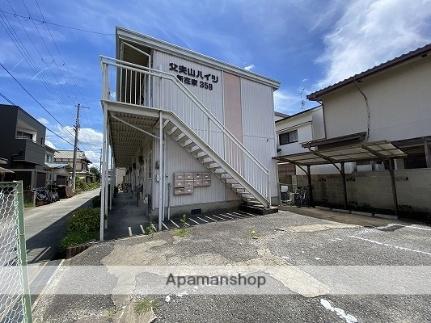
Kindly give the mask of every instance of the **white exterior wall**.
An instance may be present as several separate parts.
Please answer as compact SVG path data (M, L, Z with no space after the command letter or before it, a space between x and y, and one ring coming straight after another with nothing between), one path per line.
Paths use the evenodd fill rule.
M273 103L273 89L268 86L241 78L241 102L243 130L242 138L236 138L249 149L252 154L268 168L270 172L272 197L278 196L276 164L272 158L276 153L274 134ZM213 175L211 186L207 188L196 188L192 195L173 196L173 173L178 172L209 172L206 168L175 142L168 137L166 155L166 173L167 177L166 182L171 184L170 203L172 207L177 206L239 200L238 196L228 188ZM175 78L178 73L169 70L169 63L173 63L197 70L201 70L205 74L212 74L218 76L218 82L213 84L213 91L194 86L185 84L186 88L190 90L221 123L225 124L223 81L223 72L218 70L159 51L153 51L153 68L172 73ZM159 80L154 78L154 88L153 97L154 107L158 107L175 112L178 116L202 138L206 138L208 123L207 119L195 104L175 85L167 80L163 80L161 94ZM225 148L223 134L211 126L210 140L211 146L219 155L223 157ZM153 208L158 208L158 198L159 192L158 183L153 175L152 195L153 199ZM154 139L153 158L153 166L159 158L159 141ZM159 173L154 168L154 174ZM246 175L251 178L252 173Z
M172 73L176 78L176 74L183 75L169 70L169 64L173 63L191 68L196 71L200 70L204 74L211 74L218 77L218 83L213 83L213 90L204 89L197 86L185 85L205 106L217 119L223 123L224 118L223 109L223 93L222 72L218 70L161 52L155 51L153 55L153 67L162 71ZM162 101L159 100L159 81L155 80L154 92L155 104L156 107L161 107L166 110L174 111L183 121L199 135L205 137L208 130L208 121L206 117L192 101L174 84L167 80L163 80L163 90L161 94ZM212 125L210 138L211 147L222 157L224 153L223 134Z
M166 136L167 145L166 150L165 168L166 178L165 196L167 197L167 182L171 184L170 199L170 206L174 207L179 206L217 202L232 200L239 200L238 196L229 189L213 174L211 174L211 186L194 188L193 194L189 195L173 195L173 176L175 172L209 172L206 168L173 140L170 137ZM153 207L158 209L159 183L154 176L153 181ZM154 161L159 161L159 139L154 139ZM159 174L159 170L154 169L152 174ZM165 200L165 206L167 206L167 198Z
M367 97L369 103L371 120L369 141L384 140L401 140L431 135L431 84L430 80L431 70L431 56L418 58L364 79L358 84ZM350 85L323 97L324 115L326 126L327 138L332 138L358 132L367 131L367 116L365 103L363 97L354 85Z
M242 115L243 141L244 145L253 155L257 159L268 169L271 175L271 196L278 196L278 189L277 185L278 179L276 161L272 159L276 154L276 142L274 137L275 133L274 129L273 94L272 88L249 80L241 79L241 99ZM246 170L244 175L246 179L251 179L253 174L247 170L247 161L245 165Z

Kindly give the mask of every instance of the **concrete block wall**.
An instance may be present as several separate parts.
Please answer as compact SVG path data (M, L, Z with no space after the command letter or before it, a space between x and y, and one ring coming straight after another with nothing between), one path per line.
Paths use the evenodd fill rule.
M348 200L350 204L356 205L362 207L366 206L379 209L388 209L390 210L394 208L390 176L388 171L376 171L374 172L362 172L347 175L346 179ZM419 212L431 213L431 168L426 168L422 169L404 169L395 171L396 182L398 198L398 204L402 207L410 208L414 211ZM344 205L343 188L341 175L331 174L326 175L312 175L313 198L318 203L328 203L338 205ZM306 176L297 176L298 186L307 186L307 180Z

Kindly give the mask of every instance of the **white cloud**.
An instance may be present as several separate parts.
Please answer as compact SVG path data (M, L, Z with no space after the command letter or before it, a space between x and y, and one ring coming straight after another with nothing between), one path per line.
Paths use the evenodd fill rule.
M349 3L340 19L336 23L333 30L324 37L326 48L323 55L317 61L327 65L326 75L317 85L321 87L332 84L406 52L418 48L431 40L430 30L431 24L431 1L427 0L406 1L402 0L354 0Z
M275 110L289 115L299 112L303 109L307 109L315 105L315 103L304 99L304 107L302 107L302 103L301 90L296 93L287 91L287 90L280 89L274 92L274 104Z
M50 140L46 139L45 140L45 145L50 147L54 149L58 149L57 148Z
M100 132L92 128L80 128L78 137L79 139L79 145L88 145L96 147L101 147L103 139L103 134ZM70 126L69 126L62 127L58 127L59 131L60 133L61 131L62 136L68 139L72 139L70 134L74 134L74 128Z
M255 65L253 64L251 64L244 67L244 69L248 71L250 71L255 68Z
M100 154L100 150L84 150L84 152L86 156L93 164L92 166L94 166L97 168L99 168Z
M38 121L45 126L48 126L49 124L49 122L46 118L40 117L36 119L38 120L36 121Z

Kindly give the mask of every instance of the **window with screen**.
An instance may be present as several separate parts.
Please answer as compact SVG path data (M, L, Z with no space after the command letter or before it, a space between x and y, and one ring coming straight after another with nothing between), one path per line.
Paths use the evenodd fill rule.
M283 145L293 143L298 141L298 135L297 130L294 130L292 131L280 134L279 137L279 141L280 145Z

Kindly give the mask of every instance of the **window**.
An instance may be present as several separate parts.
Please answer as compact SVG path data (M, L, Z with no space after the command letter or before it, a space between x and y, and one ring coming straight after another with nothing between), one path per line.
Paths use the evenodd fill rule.
M27 132L21 131L17 131L16 138L19 139L28 139L33 140L33 134Z
M294 130L292 131L280 134L279 137L279 144L282 145L293 143L298 141L298 135L297 130Z

